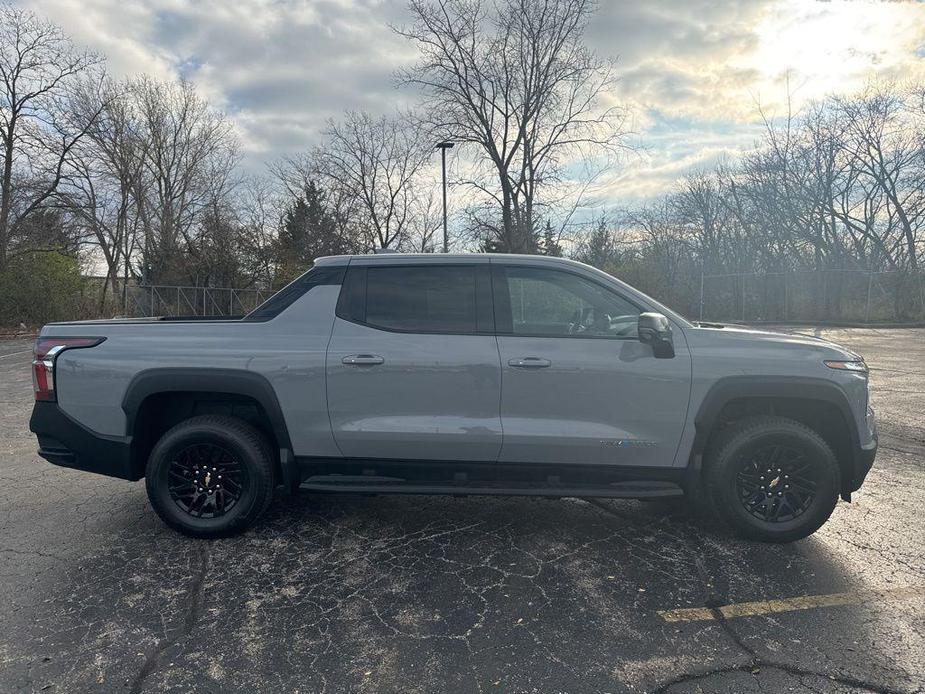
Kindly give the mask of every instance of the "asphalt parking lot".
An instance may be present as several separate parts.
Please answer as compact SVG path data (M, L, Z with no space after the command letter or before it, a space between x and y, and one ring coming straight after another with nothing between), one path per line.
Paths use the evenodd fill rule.
M852 505L840 503L829 523L809 539L781 547L743 541L681 509L630 501L300 495L277 501L257 528L238 538L211 542L187 540L164 527L147 505L143 486L54 467L38 458L28 426L31 398L29 341L0 341L0 691L87 692L100 691L269 692L922 692L925 684L925 330L855 330L817 332L865 354L872 368L873 401L881 424L881 449L874 469Z

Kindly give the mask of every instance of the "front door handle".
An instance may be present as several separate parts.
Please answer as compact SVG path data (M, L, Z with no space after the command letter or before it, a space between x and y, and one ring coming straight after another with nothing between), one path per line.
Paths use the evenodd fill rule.
M343 357L342 363L346 365L379 365L384 363L384 358L378 355L368 354L357 354Z
M508 360L509 366L521 368L545 368L551 366L551 361L547 359L536 357L525 357Z

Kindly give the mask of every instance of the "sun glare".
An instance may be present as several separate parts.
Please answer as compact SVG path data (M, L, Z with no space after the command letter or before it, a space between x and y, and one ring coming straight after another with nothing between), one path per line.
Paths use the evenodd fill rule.
M876 73L889 79L903 80L922 74L922 68L910 67L910 58L925 46L925 5L911 2L885 2L862 0L847 2L814 2L803 0L786 0L770 9L758 27L759 45L748 61L748 66L757 73L757 84L763 101L781 102L786 96L787 80L794 99L804 101L860 88Z

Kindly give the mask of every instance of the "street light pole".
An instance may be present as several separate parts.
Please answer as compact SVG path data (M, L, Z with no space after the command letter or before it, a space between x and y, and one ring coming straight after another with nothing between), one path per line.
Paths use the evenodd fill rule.
M446 151L454 146L454 142L444 141L437 144L436 148L441 149L442 180L443 216L443 252L448 254L447 206L447 191L446 168Z

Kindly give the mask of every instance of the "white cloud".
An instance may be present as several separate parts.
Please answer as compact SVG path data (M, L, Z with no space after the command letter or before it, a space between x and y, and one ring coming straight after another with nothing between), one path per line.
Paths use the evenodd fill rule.
M301 149L310 143L325 119L350 108L384 112L412 97L396 90L391 76L396 67L413 58L408 45L387 26L402 19L401 4L361 0L349 1L246 0L238 2L186 0L150 0L144 3L119 0L33 0L23 3L64 27L74 40L107 55L111 72L122 77L145 72L161 78L182 76L194 82L201 94L234 117L251 167L259 169L263 161Z
M752 143L759 118L757 104L776 114L787 104L788 84L797 105L833 91L853 91L870 79L921 77L925 70L925 8L916 2L777 0L652 0L642 1L603 0L587 38L600 53L617 58L618 87L608 100L630 107L632 127L645 150L607 178L605 190L615 203L659 193L689 169L703 167ZM111 70L119 76L146 72L162 78L181 75L193 81L204 96L231 114L242 140L246 165L259 171L264 162L309 146L326 119L349 108L383 112L414 99L412 92L394 87L392 71L413 59L410 45L391 31L388 25L405 21L404 0L71 0L19 0L63 26L77 41L108 55Z

